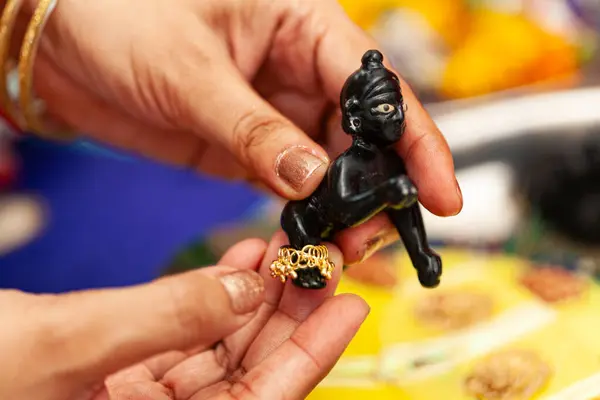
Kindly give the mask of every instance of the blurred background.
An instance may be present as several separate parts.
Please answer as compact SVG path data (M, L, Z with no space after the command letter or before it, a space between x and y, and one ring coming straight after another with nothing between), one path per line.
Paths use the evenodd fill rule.
M600 395L600 349L591 335L600 304L595 281L600 272L600 0L342 0L349 15L378 40L389 59L413 87L445 135L452 149L465 203L463 212L455 218L437 218L424 210L428 234L445 258L447 287L432 294L413 287L415 279L399 245L385 251L371 261L349 269L339 290L361 293L376 310L338 366L313 397L423 399L519 398L590 399ZM0 149L0 287L39 292L60 292L85 288L127 285L147 281L163 274L211 264L231 245L245 237L269 237L277 227L281 203L241 185L225 183L159 165L86 142L66 146L29 139L15 141L3 134ZM533 377L510 397L506 389L493 391L498 379L529 374ZM488 365L483 357L501 350L506 351ZM553 372L540 379L542 366ZM504 347L520 343L519 352ZM566 354L582 355L576 362Z

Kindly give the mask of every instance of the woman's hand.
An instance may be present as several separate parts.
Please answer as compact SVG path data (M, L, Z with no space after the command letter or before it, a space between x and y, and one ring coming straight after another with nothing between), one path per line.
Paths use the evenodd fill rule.
M132 288L92 291L54 296L37 296L11 291L0 292L0 316L4 328L0 330L0 352L4 361L0 367L1 398L8 400L115 400L136 399L151 400L210 399L303 399L331 369L368 314L368 306L356 296L333 296L341 268L325 290L308 292L272 279L269 275L269 266L284 238L280 232L269 245L259 240L242 241L223 256L218 267L203 269ZM340 252L331 247L335 263L341 262Z
M338 115L340 90L348 76L359 67L363 52L377 46L363 31L351 22L335 0L206 0L129 0L106 0L91 2L83 0L58 0L58 6L46 27L36 69L35 90L47 103L51 116L97 139L159 159L229 178L242 178L266 187L286 199L304 198L314 190L325 173L330 157L346 147L350 138L342 132ZM407 107L407 131L398 148L419 191L419 200L433 213L444 216L458 214L463 204L454 174L452 157L443 137L406 83L402 82ZM337 240L348 262L356 261L388 239L391 226L385 218L380 218ZM27 0L32 7L39 0Z

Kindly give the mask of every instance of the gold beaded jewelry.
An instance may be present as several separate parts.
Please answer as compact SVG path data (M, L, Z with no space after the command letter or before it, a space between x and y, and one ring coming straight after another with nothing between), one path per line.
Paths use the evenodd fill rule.
M19 103L27 128L37 134L55 139L71 139L73 135L69 132L57 133L51 133L45 132L40 116L43 103L34 97L33 88L33 70L43 30L57 4L57 0L40 0L26 31L21 50L18 67L19 85Z
M0 105L5 111L8 117L17 122L22 122L12 101L8 90L9 62L10 53L9 55L13 31L14 31L18 15L24 0L7 0L0 21Z
M316 246L308 245L299 250L289 247L280 247L278 254L278 259L273 262L270 267L271 275L273 278L280 279L283 284L288 278L297 279L297 270L311 268L317 268L323 277L328 280L331 279L335 265L329 259L328 250L326 246L322 245Z

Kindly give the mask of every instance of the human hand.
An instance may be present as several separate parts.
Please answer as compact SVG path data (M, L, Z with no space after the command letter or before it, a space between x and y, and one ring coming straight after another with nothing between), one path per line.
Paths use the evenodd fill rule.
M0 353L5 361L0 367L0 398L8 400L104 400L255 399L301 399L314 388L333 366L367 315L369 307L357 296L333 296L341 267L326 290L311 292L303 291L290 284L285 286L269 277L269 265L285 238L280 232L269 245L259 240L247 240L231 248L218 263L222 266L203 269L132 288L92 291L54 296L46 295L36 296L14 291L0 291L0 314L4 328L0 330ZM340 263L340 252L331 248L334 261Z
M80 0L59 0L57 9L46 27L38 58L35 81L36 92L47 102L50 117L62 121L96 139L158 159L228 178L242 178L267 187L286 199L304 198L315 189L324 176L329 158L347 145L349 137L342 132L338 112L340 91L347 77L358 68L363 52L378 45L351 21L335 0L182 1L146 0L92 2ZM419 200L433 213L444 216L458 213L462 206L462 198L454 175L452 158L447 143L406 82L402 81L404 100L408 107L406 132L398 148L406 163L411 178L419 190ZM344 233L336 240L349 263L365 257L379 238L394 231L385 217L377 219ZM38 0L26 0L32 7Z

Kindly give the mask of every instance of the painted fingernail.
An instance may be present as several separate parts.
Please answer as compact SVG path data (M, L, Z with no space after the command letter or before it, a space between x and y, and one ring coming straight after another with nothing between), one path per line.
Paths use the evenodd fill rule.
M351 264L359 264L372 256L381 249L398 240L398 234L396 230L387 230L379 233L373 237L368 240L365 244L360 254L361 254L357 262Z
M255 310L263 302L264 282L261 276L255 272L250 270L245 270L222 276L221 281L230 298L233 311L238 314L246 314Z
M297 191L301 190L307 180L319 169L327 166L327 160L323 159L309 149L301 146L295 146L287 149L278 156L275 167L277 175L292 188Z

